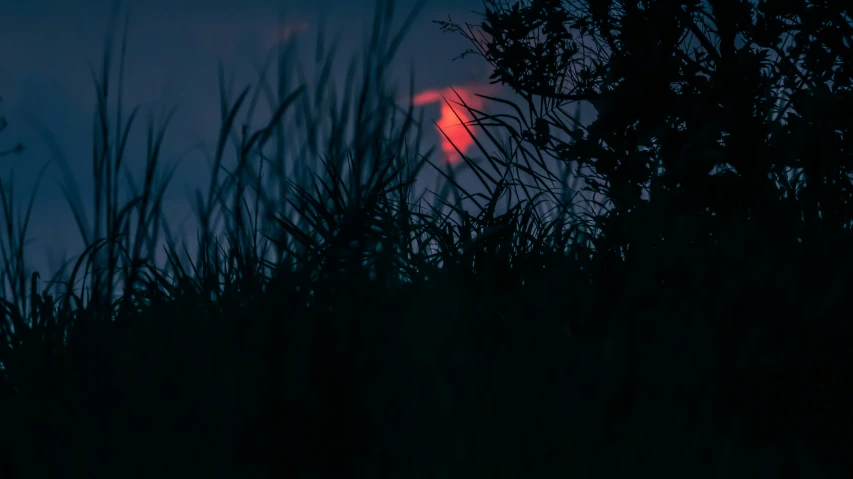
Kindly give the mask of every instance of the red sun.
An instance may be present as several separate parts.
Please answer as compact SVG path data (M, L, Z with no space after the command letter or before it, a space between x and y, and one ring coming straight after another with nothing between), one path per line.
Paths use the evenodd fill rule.
M441 137L441 144L445 160L453 166L461 160L456 148L464 154L474 145L474 130L473 119L471 115L462 103L473 109L481 109L485 101L475 93L485 94L494 89L494 85L475 85L466 87L451 87L441 90L427 90L420 93L413 98L414 105L422 105L435 102L441 102L441 116L437 122L437 128ZM467 131L465 125L469 126Z

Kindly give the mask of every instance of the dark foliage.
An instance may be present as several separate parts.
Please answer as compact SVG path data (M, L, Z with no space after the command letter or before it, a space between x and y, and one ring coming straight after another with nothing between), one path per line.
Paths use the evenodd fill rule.
M200 229L195 255L174 240L162 214L162 197L174 170L162 171L161 146L166 129L149 124L144 182L120 187L127 137L138 111L124 119L110 80L112 54L108 47L97 86L94 217L90 224L72 182L62 185L87 250L46 282L24 264L27 213L18 215L10 185L0 183L4 220L0 293L0 454L3 477L643 477L851 477L850 352L851 222L850 189L851 11L840 2L646 1L641 2L532 0L508 6L488 1L481 26L441 25L466 36L525 104L489 96L515 115L469 111L499 153L478 142L480 156L462 155L463 169L478 177L485 193L462 189L456 171L433 164L419 146L423 124L410 104L401 108L385 72L405 29L392 30L393 2L379 2L371 40L359 66L354 60L341 97L328 78L335 51L318 42L316 81L293 87L285 69L289 48L277 52L277 78L265 67L256 86L232 96L221 79L222 124L208 190L193 197ZM453 191L430 204L414 199L414 180L424 166L433 166ZM598 116L587 126L565 111L577 101L592 104ZM257 127L253 112L264 99L273 113ZM168 259L158 266L154 252L166 236ZM583 179L583 202L567 179Z

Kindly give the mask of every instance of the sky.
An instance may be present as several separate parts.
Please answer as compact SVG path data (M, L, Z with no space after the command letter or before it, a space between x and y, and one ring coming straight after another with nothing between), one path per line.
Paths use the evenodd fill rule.
M143 113L152 112L155 119L170 107L178 107L163 145L166 162L182 158L165 205L171 224L193 221L186 192L202 185L210 173L203 155L191 148L200 141L212 152L220 123L217 68L218 59L242 86L257 79L257 67L275 42L296 36L301 54L313 54L322 17L325 21L327 35L340 34L342 48L332 74L341 82L349 56L362 50L364 32L371 26L375 5L373 1L316 0L309 2L258 0L124 0L123 11L130 11L124 105L143 105ZM4 0L0 19L0 113L10 124L0 135L0 150L21 141L27 149L20 155L0 158L0 175L8 184L13 171L17 204L24 206L40 169L52 158L51 150L39 132L41 127L52 133L76 179L84 199L91 199L94 86L89 67L100 68L111 2L101 0ZM423 146L436 145L435 161L459 162L452 148L431 124L434 120L453 136L452 123L458 123L440 95L452 95L451 85L476 106L483 106L470 92L501 94L498 86L488 84L489 64L473 55L457 61L453 59L471 46L461 35L441 32L433 20L477 21L483 8L481 0L427 0L391 66L405 92L410 65L415 71L416 104L424 107L428 124ZM30 227L30 260L35 269L52 272L64 250L70 257L80 252L83 244L59 185L61 172L54 163L48 168L38 194ZM411 0L397 0L395 18L398 26L416 3ZM133 154L127 159L131 171L140 172L145 158ZM144 136L140 134L130 140L130 151L144 151ZM460 149L472 148L468 135L454 136ZM144 120L137 125L138 132L144 132Z

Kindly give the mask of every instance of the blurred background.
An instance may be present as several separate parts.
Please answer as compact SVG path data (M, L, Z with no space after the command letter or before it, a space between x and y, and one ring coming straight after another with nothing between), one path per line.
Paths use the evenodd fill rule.
M309 83L314 76L318 34L326 39L325 49L337 35L340 41L331 75L342 91L349 59L362 52L372 27L376 5L374 1L324 0L310 2L246 0L150 0L120 2L119 32L114 50L118 52L125 12L130 14L123 94L124 116L136 105L143 106L129 141L127 163L135 178L141 178L145 161L146 128L150 114L156 128L171 108L178 107L165 136L163 159L169 164L180 161L164 205L169 223L192 243L194 219L187 195L207 183L220 122L218 63L221 59L228 79L233 81L231 102L245 86L254 85L269 52L283 42L292 42ZM8 183L13 177L17 206L24 207L41 168L53 158L36 197L29 232L29 265L45 274L54 271L65 253L67 259L82 252L83 244L60 186L64 175L55 158L58 152L73 174L87 209L92 210L92 162L95 77L100 75L111 3L98 0L3 1L0 25L0 112L9 122L1 137L4 149L20 141L26 148L22 154L3 157L0 174ZM408 96L410 71L414 71L416 102L425 109L422 153L434 146L436 150L431 159L438 164L457 161L442 150L442 138L434 123L449 124L441 97L452 85L472 100L469 92L508 95L508 89L489 84L490 66L478 55L453 60L473 46L459 34L442 32L434 20L479 23L484 6L480 0L426 0L389 68L404 106ZM394 28L398 30L409 13L418 5L414 0L395 1ZM433 189L440 176L427 165L418 181ZM460 146L475 149L465 133L459 130ZM111 89L116 87L118 58L115 54ZM470 174L464 185L476 190L478 181ZM55 138L55 149L45 138ZM294 77L291 89L300 81Z

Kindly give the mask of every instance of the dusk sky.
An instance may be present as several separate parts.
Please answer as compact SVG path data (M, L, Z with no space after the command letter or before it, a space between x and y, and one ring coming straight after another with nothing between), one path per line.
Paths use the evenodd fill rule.
M298 34L300 50L312 59L321 15L326 18L326 38L341 34L340 68L333 74L340 82L352 53L361 52L365 30L371 27L375 3L371 1L322 0L307 2L260 0L149 0L122 2L124 9L131 7L128 54L125 78L125 111L138 104L144 105L137 127L137 138L131 140L130 168L141 168L144 162L144 135L148 111L158 117L162 111L177 105L177 113L166 136L164 159L171 164L183 153L182 163L172 183L166 209L173 224L192 218L186 191L207 182L209 171L202 152L186 153L201 140L209 151L213 151L220 121L218 99L217 59L222 58L226 71L236 74L235 92L256 81L256 68L279 37ZM0 114L6 116L10 126L0 135L0 148L5 149L20 141L27 147L23 154L2 159L0 174L7 183L14 168L17 204L24 206L39 170L51 157L50 151L38 134L34 121L46 127L56 138L70 167L74 170L84 201L92 201L92 125L94 90L89 64L99 72L111 2L104 0L4 0L0 18ZM481 0L427 0L392 65L402 93L407 90L409 66L414 64L417 101L425 106L428 126L424 147L438 146L433 161L443 156L440 138L433 125L442 115L440 95L449 86L488 85L488 63L472 55L457 61L452 60L471 45L460 35L440 32L433 20L478 21L483 7ZM35 239L28 253L33 266L45 272L50 256L57 260L64 248L70 257L79 253L82 243L58 184L62 173L54 164L47 170L35 207L29 236ZM396 1L395 24L398 28L416 2L409 0Z

